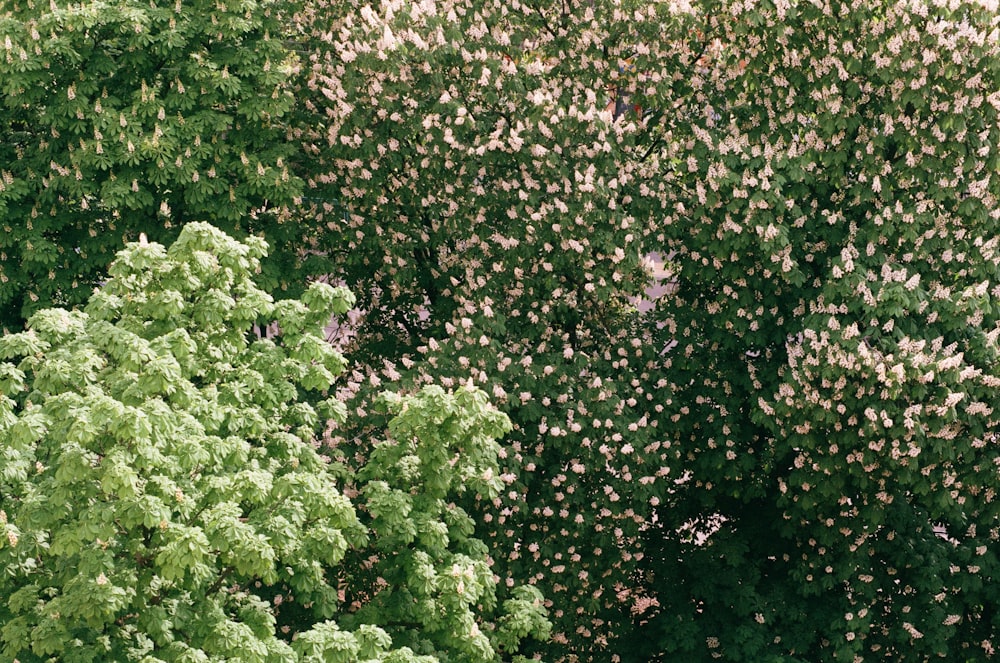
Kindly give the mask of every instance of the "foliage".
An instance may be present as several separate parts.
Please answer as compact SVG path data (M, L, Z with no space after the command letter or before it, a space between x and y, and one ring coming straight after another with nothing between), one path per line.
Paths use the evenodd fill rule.
M998 638L996 541L998 322L993 299L1000 291L997 244L998 193L1000 13L990 3L762 3L758 6L724 2L693 7L689 20L713 42L691 83L691 98L708 111L669 126L676 142L657 157L674 184L651 207L665 210L662 231L676 267L677 291L660 307L660 347L675 339L664 370L672 385L673 469L683 481L655 513L643 566L657 584L658 614L642 626L634 660L668 655L689 660L956 660L991 660ZM670 100L654 96L639 103L658 108Z
M265 264L264 281L270 289L304 280L295 270L306 229L288 222L284 209L302 190L301 182L289 169L295 152L285 139L281 119L294 103L285 84L297 61L279 38L282 25L279 9L291 10L295 5L254 0L143 3L130 0L78 3L11 0L0 5L0 88L3 100L0 110L0 308L5 326L17 328L30 312L54 303L75 304L84 302L119 248L143 231L153 240L172 240L188 220L210 221L231 232L263 231L278 254Z
M609 638L629 621L631 564L638 555L639 529L661 467L656 453L646 462L644 449L660 437L652 418L655 381L643 362L655 354L639 331L633 297L641 295L649 279L640 255L643 224L629 209L625 190L637 137L636 113L614 116L618 70L634 41L621 30L624 14L607 3L575 3L563 13L547 6L501 2L385 3L359 11L341 2L320 2L301 17L303 33L312 34L315 66L307 71L300 90L316 90L303 136L316 157L315 196L330 202L315 209L334 223L322 239L337 256L338 275L356 286L363 315L349 348L363 366L353 374L354 407L363 414L380 381L400 378L416 383L469 379L484 385L515 422L505 453L503 497L475 519L503 578L537 584L550 601L557 628L546 652L556 656L571 652L587 661L610 656ZM363 433L363 417L334 437L342 446Z
M401 373L416 382L469 375L500 399L515 423L506 456L512 473L496 520L479 519L489 541L521 544L511 555L496 555L498 573L543 585L557 620L553 651L582 659L854 660L861 656L988 658L996 632L993 565L995 465L993 398L996 326L990 295L996 289L998 11L989 3L508 2L399 3L388 0L359 12L333 1L304 16L318 51L302 89L317 89L310 147L325 168L309 182L332 203L316 210L342 219L326 237L343 251L343 275L358 287L365 317L354 343L371 368L355 375L358 412L365 412L369 385ZM669 293L644 314L634 308L650 280L640 258L655 250L671 259Z
M502 490L491 503L458 496L502 579L497 601L524 601L522 582L541 588L554 620L553 640L536 648L568 660L853 660L858 657L984 659L996 645L995 477L996 291L998 10L992 2L802 2L575 0L557 3L490 0L382 1L361 7L335 0L313 0L290 8L270 33L287 66L277 89L286 106L266 145L302 155L288 160L291 198L268 197L300 225L259 216L264 234L287 238L280 252L307 271L343 279L358 291L357 322L340 328L357 365L340 387L352 415L324 440L346 475L363 476L366 462L381 462L368 443L386 423L377 401L382 382L478 384L509 414L514 429L500 452ZM414 502L415 521L378 524L394 538L449 510ZM669 260L664 295L649 294L652 251ZM364 605L377 587L375 570L350 584ZM31 118L47 106L6 101ZM295 271L281 269L268 283L294 282ZM81 239L49 237L73 254ZM420 638L392 634L418 651ZM59 96L51 84L35 93Z
M327 416L343 421L343 405L324 395L345 365L342 356L322 339L322 327L331 315L346 313L354 299L345 289L314 282L299 299L275 302L251 281L267 246L261 239L239 243L207 224L191 223L168 250L156 243L130 244L110 268L111 277L81 312L47 308L31 316L28 330L0 338L3 395L0 404L0 523L0 651L6 661L373 661L423 663L453 660L491 662L516 651L521 638L546 635L547 623L538 590L525 586L499 611L484 544L472 537L473 523L451 500L472 490L488 498L497 493L496 438L510 428L506 417L490 407L482 391L428 387L414 396L385 395L389 432L357 475L320 453L316 440ZM263 339L252 331L259 320L277 320L281 334Z

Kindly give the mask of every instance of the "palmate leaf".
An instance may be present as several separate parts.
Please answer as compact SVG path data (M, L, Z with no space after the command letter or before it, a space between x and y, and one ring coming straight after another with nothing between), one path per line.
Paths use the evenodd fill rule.
M13 395L25 389L24 373L11 364L4 362L0 367L0 391L5 397Z
M25 357L39 354L47 350L49 346L39 338L37 334L30 331L26 332L13 334L7 334L0 338L0 357L7 359L18 357Z

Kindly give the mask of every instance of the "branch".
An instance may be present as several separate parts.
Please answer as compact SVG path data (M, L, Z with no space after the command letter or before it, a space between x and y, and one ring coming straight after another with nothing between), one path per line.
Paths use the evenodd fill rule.
M215 582L206 590L205 594L208 595L212 594L219 590L227 578L232 572L235 569L231 566L224 568L219 575Z

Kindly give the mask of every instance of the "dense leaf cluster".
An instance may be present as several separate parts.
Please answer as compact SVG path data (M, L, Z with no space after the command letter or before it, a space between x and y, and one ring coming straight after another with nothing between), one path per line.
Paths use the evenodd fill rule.
M998 193L998 15L995 7L974 3L913 5L890 3L777 4L734 16L735 4L704 12L699 20L719 42L693 82L699 101L713 112L693 119L673 152L677 185L666 193L663 231L677 271L677 290L661 310L660 345L676 339L667 372L673 385L673 433L686 482L656 512L658 526L649 532L646 569L663 584L650 642L691 659L761 660L785 654L812 661L878 658L981 660L992 658L1000 624L996 610L997 384L999 318L991 300L1000 290L1000 256L997 252Z
M350 309L354 299L347 290L314 282L298 300L275 301L251 282L266 246L259 240L242 245L207 224L191 223L169 249L154 243L131 244L114 262L109 280L80 312L49 308L31 316L28 330L0 338L3 395L0 404L0 522L0 653L6 661L375 661L421 663L452 660L492 662L516 650L521 638L545 634L548 627L538 590L523 586L499 611L485 545L473 537L473 521L451 501L466 492L495 496L497 437L510 427L505 416L490 407L481 391L428 388L413 396L388 395L389 432L357 475L325 455L315 442L329 418L343 421L343 405L324 396L345 361L320 335L327 320ZM264 339L253 332L257 320L276 320L281 335Z
M1000 12L991 0L863 1L385 0L363 6L337 1L138 5L116 0L98 5L7 3L0 12L3 101L0 277L10 310L84 300L122 236L172 234L190 219L209 220L230 230L262 232L276 251L257 280L269 289L302 290L305 273L348 283L359 297L350 320L332 328L356 363L336 387L351 416L325 430L320 443L351 490L372 504L358 520L389 542L375 553L348 547L344 564L367 570L342 586L352 612L394 615L393 639L423 653L418 632L444 637L438 627L413 626L434 591L400 579L429 577L422 551L455 566L452 588L496 574L498 597L535 624L525 583L541 589L555 623L551 639L531 652L577 661L724 660L990 659L998 641L996 526L998 273ZM471 488L438 502L443 456L373 443L385 428L384 382L406 386L477 384L509 415L512 427L494 471L473 454L459 473ZM303 390L330 384L318 339L301 348ZM119 389L166 389L175 381L173 365L156 364ZM294 623L302 606L274 588L279 623ZM440 613L451 619L482 598L453 594ZM225 306L212 294L197 324L211 323ZM448 410L437 395L425 393L428 421ZM74 381L99 369L64 357ZM170 294L149 311L186 310ZM400 404L399 419L437 440ZM455 656L474 656L482 640L470 637ZM430 480L421 500L404 486ZM59 381L65 369L46 368L41 378ZM448 524L448 557L436 521ZM516 634L528 625L498 620ZM138 54L147 43L160 60Z
M267 225L270 244L279 249L278 260L267 261L269 286L292 281L297 249L285 249L289 240L300 246L303 229L284 225L281 208L301 193L302 181L289 170L293 153L280 120L294 104L287 83L295 62L282 42L279 9L273 2L138 3L134 2L44 3L17 1L0 5L0 89L2 96L0 155L0 305L7 327L48 303L81 304L124 242L137 240L140 230L154 240L174 238L187 221L210 221L227 230L243 233Z

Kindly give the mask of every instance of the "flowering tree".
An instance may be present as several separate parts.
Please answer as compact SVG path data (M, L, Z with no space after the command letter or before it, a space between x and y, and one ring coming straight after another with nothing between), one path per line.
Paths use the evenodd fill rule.
M621 127L614 122L622 44L606 57L597 41L585 45L604 69L583 69L556 56L585 42L580 25L598 25L593 17L567 15L561 38L553 36L552 17L525 7L490 33L472 5L393 5L360 11L349 3L282 5L284 15L271 3L61 5L13 4L2 11L4 109L0 129L9 137L0 212L9 232L3 235L4 325L19 326L19 311L83 301L122 241L143 231L166 242L190 219L205 219L237 234L259 229L277 249L278 260L266 260L263 282L270 289L294 285L304 272L338 274L358 289L365 316L352 352L375 379L405 373L411 382L476 378L515 417L517 429L503 473L509 503L476 518L491 547L507 586L551 567L533 581L570 596L551 605L563 623L558 639L606 640L610 618L623 622L616 593L631 583L618 548L635 544L644 498L615 489L616 476L640 478L631 454L645 444L621 438L628 420L645 432L642 408L634 411L633 367L619 352L646 352L633 332L629 297L644 288L636 227L618 194ZM376 389L358 395L366 426ZM340 447L349 448L362 419L355 416ZM564 181L573 182L562 200L548 189ZM562 132L579 133L581 142L563 145ZM530 114L520 117L524 93L533 99ZM455 82L443 88L433 79L443 71Z
M358 416L365 414L372 385L401 377L414 383L468 379L486 387L516 426L505 451L504 495L476 521L493 548L496 572L508 581L525 580L543 587L558 627L546 651L555 656L570 652L589 661L611 656L613 631L628 623L639 531L654 495L656 475L668 472L656 450L665 431L656 428L657 378L646 363L659 354L642 331L635 305L649 278L641 256L646 223L632 212L635 155L650 150L638 111L623 104L629 79L625 63L635 46L654 39L652 23L643 38L623 29L632 14L609 3L570 3L566 9L502 2L384 3L359 10L340 2L317 2L300 17L302 32L313 36L311 62L300 87L310 101L302 135L318 166L308 182L330 229L321 239L337 257L338 273L357 289L362 317L350 352L361 364L351 379ZM349 444L357 429L337 430L337 445ZM673 55L659 66L672 67Z
M130 244L111 267L111 278L80 312L49 308L32 315L28 330L0 338L0 529L0 651L5 661L382 661L394 663L513 660L521 638L545 635L548 627L538 590L522 586L499 608L484 544L473 537L473 521L453 500L470 491L489 499L498 491L497 437L510 428L506 417L489 406L482 391L427 388L413 396L386 395L388 430L357 474L323 454L316 441L329 417L343 421L343 405L324 395L345 361L320 335L329 316L346 312L353 300L346 290L313 283L298 300L274 301L251 282L266 247L262 241L240 244L206 224L189 223L169 250L158 244ZM282 333L275 339L258 338L252 327L257 319L278 320Z
M634 659L671 655L690 660L989 660L998 644L996 529L998 338L998 193L1000 16L994 3L777 3L757 6L724 2L693 7L690 16L711 46L692 70L689 112L662 125L675 139L653 154L668 184L649 203L675 263L676 290L658 309L671 387L670 426L678 484L648 531L645 566L657 587L658 616L644 615ZM642 105L663 108L671 99L640 94Z
M274 149L287 140L302 156L285 160L304 187L288 210L310 237L289 254L356 287L359 317L347 344L358 363L341 386L353 417L329 432L330 452L354 473L369 459L368 439L382 427L375 396L386 378L408 384L476 382L509 414L513 425L497 477L506 484L492 505L465 503L504 583L541 586L556 625L546 653L578 660L726 659L847 660L869 656L983 658L995 647L993 410L996 264L992 229L997 219L997 9L989 2L896 3L574 0L559 3L456 0L355 4L315 0L277 22L289 67L279 90L289 102ZM649 254L666 258L666 295L651 302ZM266 233L289 230L272 218Z
M307 227L288 223L286 207L302 190L301 181L291 171L295 150L285 139L281 119L294 103L285 84L296 62L280 38L282 23L278 8L290 11L295 5L270 1L232 2L24 2L17 0L0 6L0 217L0 313L7 328L19 328L29 312L51 304L78 304L85 301L117 251L143 231L152 239L172 240L186 221L210 221L234 233L264 232L275 253L265 264L264 283L271 289L297 285L305 280L297 268Z
M499 573L544 584L558 622L554 649L587 660L667 656L760 660L769 657L852 660L863 655L988 657L995 646L991 580L995 477L992 398L996 321L988 295L996 288L997 10L988 3L766 4L734 2L402 3L386 1L357 13L330 2L303 24L320 42L303 88L317 91L310 146L326 169L309 181L329 202L317 210L335 223L328 237L343 247L347 279L360 284L365 319L356 344L372 370L354 375L359 393L383 376L472 376L504 402L515 424L507 460L524 470L499 502L502 516L483 525L495 541L518 540L521 548L497 559ZM670 258L670 292L644 315L634 308L649 281L640 259L652 250ZM634 610L638 635L606 647Z

